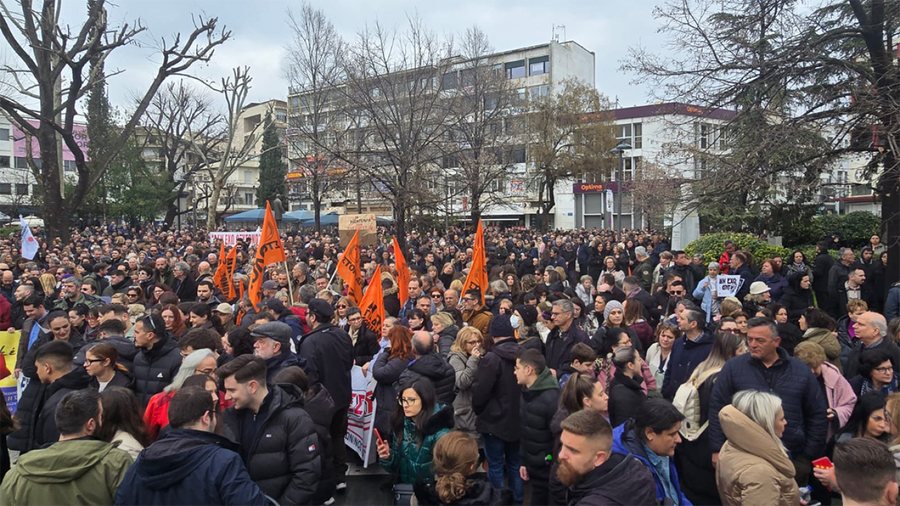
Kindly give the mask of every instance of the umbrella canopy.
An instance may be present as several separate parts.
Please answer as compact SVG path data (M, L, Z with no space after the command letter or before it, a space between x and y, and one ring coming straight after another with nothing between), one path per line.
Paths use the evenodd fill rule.
M314 218L314 212L305 210L296 210L294 211L287 212L282 216L287 217L295 218L301 221Z
M254 222L258 222L261 223L264 219L265 212L264 208L245 211L228 217L223 220L227 223ZM282 217L281 222L295 222L300 221L298 218L289 216L286 212Z
M337 213L332 212L320 216L320 225L325 226L333 226L338 225L339 217ZM315 219L313 215L311 218L307 219L301 221L301 225L306 226L315 226Z

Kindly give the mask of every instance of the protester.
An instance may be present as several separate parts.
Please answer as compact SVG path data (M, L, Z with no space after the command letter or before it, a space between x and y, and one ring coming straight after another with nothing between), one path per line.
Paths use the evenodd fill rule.
M678 387L688 379L696 366L707 358L714 341L713 335L705 330L705 318L702 312L698 310L686 310L677 317L678 327L683 334L675 341L666 370L663 383L661 387L663 397L672 400Z
M303 394L295 385L275 384L270 387L266 384L267 373L264 359L250 355L241 355L218 369L216 374L224 383L226 398L235 404L222 415L227 435L240 444L240 454L252 478L266 494L281 504L307 504L316 493L317 483L321 477L321 455L320 446L312 419L303 408Z
M177 343L166 331L161 317L157 314L152 314L137 321L134 326L134 337L135 345L139 350L135 357L134 364L135 390L142 405L146 405L152 396L162 391L166 385L170 384L181 364L181 357Z
M655 333L656 341L647 349L645 361L652 372L657 385L659 386L663 385L666 370L667 370L673 347L678 335L678 331L676 326L664 322L657 325Z
M138 455L150 442L146 429L140 416L140 406L133 391L119 386L111 386L101 391L102 417L102 423L95 435L102 440L117 444L119 449L126 451L133 459L137 459Z
M477 441L469 434L459 431L451 431L437 441L434 447L432 464L434 475L434 484L420 484L415 490L419 504L428 505L472 505L495 506L510 504L513 500L509 490L498 490L491 485L483 473L478 472L479 455Z
M799 503L799 491L795 478L795 470L786 450L780 439L789 423L785 418L781 400L777 395L751 390L743 390L735 395L731 404L722 408L719 414L721 426L727 440L720 450L716 473L716 483L724 504L737 506L751 504L795 505Z
M169 425L168 413L170 401L181 387L186 379L198 373L200 368L215 368L216 353L207 349L200 349L185 357L171 383L165 386L162 391L152 396L147 403L143 415L143 420L147 430L148 436L151 441L156 440L162 429Z
M475 379L478 365L486 347L483 336L475 327L464 327L458 334L450 350L448 363L455 369L455 387L456 395L453 401L455 429L476 435L476 416L472 406L473 393L472 389Z
M841 492L842 504L846 506L859 506L868 505L889 506L896 505L898 498L898 486L894 461L890 451L881 443L867 439L854 439L845 443L836 445L833 458L836 487Z
M432 335L426 331L413 331L413 359L401 374L398 383L401 389L416 381L424 379L431 382L435 388L438 402L445 405L451 405L454 399L455 391L455 369L438 352Z
M875 439L885 443L889 443L891 435L890 430L891 426L890 417L886 411L886 397L879 392L873 391L860 396L848 422L836 439L837 442L843 442L855 437L865 437Z
M522 425L521 447L522 461L519 471L520 477L527 482L528 503L533 504L546 504L549 498L549 481L551 466L553 459L554 439L551 430L551 422L556 413L559 397L559 385L546 365L545 359L538 349L522 349L516 360L515 374L518 385L523 388L520 417Z
M388 342L387 347L380 352L372 369L373 377L376 381L375 396L376 400L375 427L383 434L390 434L392 421L398 405L396 400L399 394L396 386L402 374L406 369L414 356L412 348L412 333L405 327L399 325L393 326L394 320L389 319L385 321L385 327L391 326L386 335Z
M826 438L826 443L831 443L838 430L845 426L852 413L858 397L854 392L852 387L835 366L827 362L825 353L820 345L810 342L799 343L795 351L795 357L805 363L819 380L819 386L824 391L828 405L826 412L826 418L828 422L828 432Z
M620 425L632 417L640 408L646 396L640 387L643 380L641 376L641 367L643 360L633 347L623 347L614 352L613 363L615 367L615 374L609 386L609 411L610 423L614 426Z
M217 418L214 400L208 392L196 386L180 389L171 400L168 413L171 427L162 437L143 451L133 465L129 468L116 493L115 504L122 505L194 504L201 505L270 505L263 492L251 478L237 451L237 446L227 439L216 434Z

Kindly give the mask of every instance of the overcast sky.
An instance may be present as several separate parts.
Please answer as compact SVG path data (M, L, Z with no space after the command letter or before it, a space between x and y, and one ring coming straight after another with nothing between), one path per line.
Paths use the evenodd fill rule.
M392 26L401 26L407 14L417 13L431 29L440 34L457 34L476 24L487 34L495 50L499 51L548 42L554 25L565 25L565 39L575 41L596 54L596 83L599 90L623 107L650 102L648 89L630 82L635 78L617 70L629 47L642 46L661 51L664 44L651 13L658 1L594 0L522 0L518 1L454 0L439 2L418 2L414 0L312 0L312 6L323 10L344 38L350 39L366 24L377 20ZM188 33L192 26L191 14L215 16L232 31L233 38L218 49L210 65L192 70L206 78L215 79L228 74L234 66L249 65L254 79L250 99L256 101L286 97L287 83L283 76L283 61L289 34L285 19L289 8L299 12L300 2L295 0L260 0L250 1L218 0L118 0L118 5L109 6L111 25L139 18L148 29L139 39L144 47L129 47L115 51L107 64L107 69L121 69L123 73L111 79L109 89L114 106L127 106L149 81L158 63L152 47L155 40L179 32ZM65 0L64 11L68 19L83 18L84 0ZM8 49L4 57L9 61Z

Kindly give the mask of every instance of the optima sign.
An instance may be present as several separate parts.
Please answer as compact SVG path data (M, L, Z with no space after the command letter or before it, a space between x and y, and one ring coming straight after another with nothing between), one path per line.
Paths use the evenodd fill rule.
M606 189L604 185L599 183L575 183L573 186L573 193L577 194L594 193L602 193Z

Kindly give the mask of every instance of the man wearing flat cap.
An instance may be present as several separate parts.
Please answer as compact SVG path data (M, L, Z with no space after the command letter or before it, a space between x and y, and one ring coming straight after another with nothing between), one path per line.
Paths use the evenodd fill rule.
M251 336L254 340L254 355L266 360L267 372L267 382L271 383L278 371L291 366L298 366L306 370L304 361L291 351L291 342L292 330L287 324L280 322L269 322L254 327L251 331Z
M348 333L331 323L335 312L330 304L324 300L316 298L309 302L307 312L307 323L312 330L300 339L298 354L308 364L304 368L311 384L319 383L327 389L333 399L336 411L330 429L332 441L342 442L347 431L347 411L350 405L352 392L350 371L354 362L353 345ZM345 488L346 460L346 445L334 444L334 466L339 490Z

